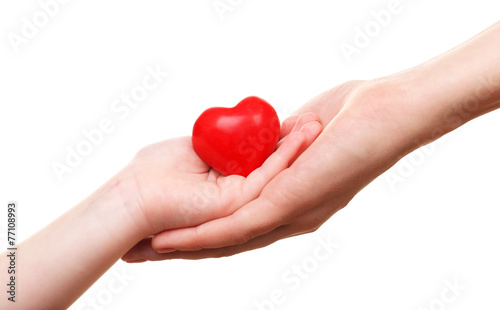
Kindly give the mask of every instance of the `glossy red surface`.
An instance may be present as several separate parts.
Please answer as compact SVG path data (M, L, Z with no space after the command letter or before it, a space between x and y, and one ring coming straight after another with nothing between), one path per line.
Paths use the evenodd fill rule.
M224 108L216 107L205 110L194 123L192 140L194 149L200 158L217 171L224 175L236 174L246 176L262 165L275 149L279 138L280 128L280 123L276 112L272 106L262 99L257 97L247 97L232 108Z

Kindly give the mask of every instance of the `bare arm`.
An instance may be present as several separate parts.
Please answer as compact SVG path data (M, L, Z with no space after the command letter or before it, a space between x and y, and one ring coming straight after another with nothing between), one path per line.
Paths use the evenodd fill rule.
M16 280L18 284L16 302L9 301L5 292L0 300L0 309L66 309L107 270L131 248L143 239L166 229L194 226L218 217L229 215L236 209L256 198L262 189L275 175L289 166L290 162L314 140L322 129L317 116L309 114L297 121L300 129L285 138L276 152L271 155L262 166L245 178L237 175L225 177L210 168L195 154L189 137L168 140L146 147L137 153L133 161L103 186L79 204L18 246L18 256ZM2 283L8 283L6 272L9 262L6 252L0 255L0 265Z

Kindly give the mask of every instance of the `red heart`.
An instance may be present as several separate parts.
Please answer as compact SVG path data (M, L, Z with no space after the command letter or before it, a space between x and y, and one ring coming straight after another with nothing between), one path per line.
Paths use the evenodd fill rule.
M200 158L217 171L224 175L236 174L246 177L254 170L262 165L275 149L279 139L280 129L280 123L276 112L272 106L262 99L257 97L247 97L232 108L209 108L202 113L194 124L192 139L194 149Z

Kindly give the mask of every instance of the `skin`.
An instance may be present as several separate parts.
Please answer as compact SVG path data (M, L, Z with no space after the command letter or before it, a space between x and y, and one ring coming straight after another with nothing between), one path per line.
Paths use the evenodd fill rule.
M500 60L498 48L500 44L500 23L496 23L478 35L457 47L420 65L392 75L369 81L350 81L325 92L304 105L296 113L314 112L320 115L325 128L320 136L290 167L279 174L264 188L259 197L228 216L209 221L197 226L166 231L140 242L122 258L126 261L137 259L148 260L160 260L176 258L195 259L226 256L266 246L281 239L314 231L352 199L358 192L411 151L433 141L473 119L500 107ZM284 136L293 126L296 115L283 123Z
M265 185L280 172L286 169L293 160L318 136L322 129L318 116L310 113L298 119L296 129L281 140L280 146L261 167L253 172L246 178L237 175L224 177L205 164L194 152L190 136L161 142L141 149L129 164L90 196L37 233L18 245L17 264L22 272L16 274L17 291L16 302L9 302L6 297L0 299L0 309L66 309L131 248L143 239L164 230L197 225L222 216L226 216L257 197ZM6 251L0 255L1 279L9 279L6 271L9 263Z
M294 116L284 122L281 135L285 137L277 151L261 167L246 178L238 176L223 177L206 165L196 156L189 138L169 140L145 148L138 153L131 163L89 197L18 246L18 264L24 271L17 276L19 297L15 304L0 298L0 307L12 309L65 309L70 305L121 257L130 262L176 258L194 259L227 256L265 246L280 239L313 231L344 206L365 186L409 152L438 138L444 134L479 116L494 110L500 106L500 59L497 48L500 44L500 23L497 23L464 44L417 67L386 77L369 81L351 81L321 94L299 109ZM5 272L9 262L5 252L0 257L0 272ZM321 134L322 125L327 124Z

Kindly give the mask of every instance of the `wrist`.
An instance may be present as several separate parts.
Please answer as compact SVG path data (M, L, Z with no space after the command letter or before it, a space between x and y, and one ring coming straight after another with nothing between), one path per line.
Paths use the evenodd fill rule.
M102 231L107 234L108 240L111 240L122 247L125 251L134 245L139 241L151 234L147 221L142 211L142 201L136 185L135 179L131 173L125 168L107 182L87 199L87 208L91 212L93 217L97 220Z
M420 104L423 96L415 89L414 85L399 77L391 76L367 81L358 86L346 99L338 118L336 126L348 130L345 134L351 137L345 141L352 141L352 149L360 148L358 152L360 158L372 160L372 164L381 163L390 163L399 159L413 150L424 144L427 133L434 126L430 120L424 117L435 112L427 111ZM331 130L333 135L337 135L339 129ZM361 142L355 139L359 131ZM365 135L370 138L365 141Z

